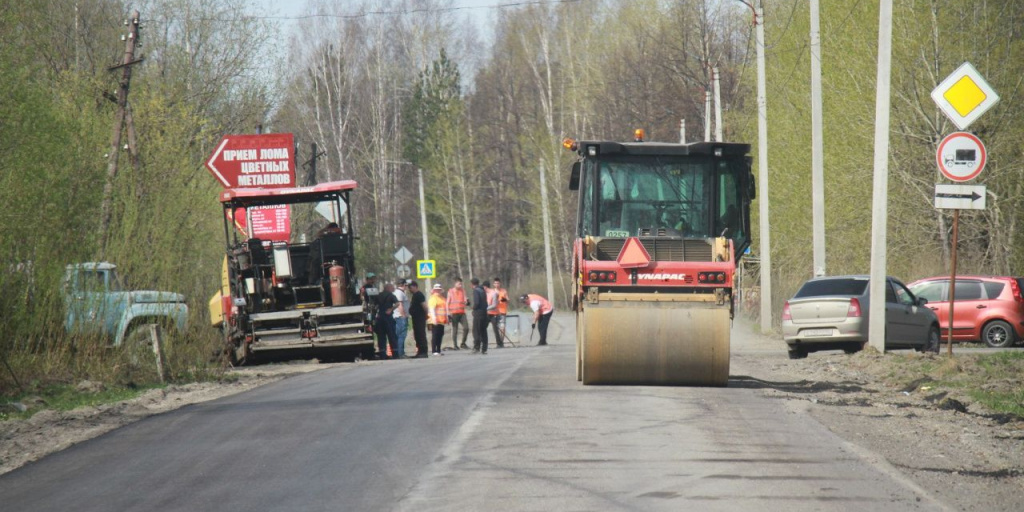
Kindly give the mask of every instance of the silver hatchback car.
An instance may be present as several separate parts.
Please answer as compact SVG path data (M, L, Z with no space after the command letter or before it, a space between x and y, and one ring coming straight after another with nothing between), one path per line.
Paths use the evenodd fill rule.
M854 276L816 277L806 282L790 300L785 303L782 316L782 325L784 338L789 347L790 359L805 358L808 353L823 350L843 350L847 353L859 352L868 340L870 299L869 294L869 276ZM939 351L939 325L935 313L925 305L927 300L915 297L898 279L888 277L886 289L886 327L885 342L886 348L913 348L920 351Z

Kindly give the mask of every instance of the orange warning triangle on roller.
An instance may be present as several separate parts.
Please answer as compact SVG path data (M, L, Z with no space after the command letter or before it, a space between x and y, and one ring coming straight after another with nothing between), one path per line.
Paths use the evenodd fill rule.
M631 237L627 239L616 260L619 265L624 268L640 268L648 266L651 260L650 255L637 237Z

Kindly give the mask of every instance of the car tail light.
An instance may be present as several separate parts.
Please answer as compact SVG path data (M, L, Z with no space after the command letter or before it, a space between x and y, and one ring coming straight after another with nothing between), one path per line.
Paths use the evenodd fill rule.
M862 316L860 303L857 298L851 298L848 309L847 316L849 318L858 317Z
M1022 297L1021 290L1017 280L1015 279L1010 279L1009 281L1011 290L1015 301L1020 302L1024 301L1024 297Z
M789 303L787 300L784 304L782 312L782 320L784 321L788 320L792 321L792 317Z

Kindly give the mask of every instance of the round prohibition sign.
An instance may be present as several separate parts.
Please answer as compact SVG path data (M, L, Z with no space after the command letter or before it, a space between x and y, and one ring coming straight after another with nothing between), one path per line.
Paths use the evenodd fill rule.
M964 132L955 132L946 136L940 143L937 149L936 158L939 170L945 177L956 182L964 182L972 180L979 175L984 168L987 160L987 155L985 147L978 137L972 134Z

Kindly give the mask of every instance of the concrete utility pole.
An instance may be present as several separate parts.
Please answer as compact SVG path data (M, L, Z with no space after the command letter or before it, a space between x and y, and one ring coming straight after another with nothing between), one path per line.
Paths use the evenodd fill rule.
M548 300L554 300L554 289L551 248L551 233L549 216L548 195L546 184L546 174L543 159L539 163L540 183L542 203L542 217L544 240L545 266L546 272L547 296Z
M892 28L892 0L881 0L880 5L878 47L877 82L874 145L874 161L872 217L871 268L870 278L869 335L869 344L881 352L885 351L886 311L887 262L886 258L887 242L887 196L890 110L891 56Z
M705 133L704 142L711 142L711 103L712 101L711 92L709 89L705 89Z
M820 0L810 0L811 93L812 111L812 208L813 230L813 276L822 276L826 274L825 221L823 159L823 136L821 70L821 47L819 23L820 16L819 7Z
M712 68L715 111L715 141L719 142L723 142L722 109L721 104L720 81L719 68L716 66Z
M426 215L423 172L421 167L417 167L419 187L419 194L422 236L423 254L423 260L430 260L429 252L427 218ZM432 285L432 280L427 277L424 289L429 295Z
M109 68L110 71L122 69L122 75L116 95L117 111L114 124L111 148L108 158L108 169L102 197L100 232L101 239L100 250L105 253L107 244L112 205L113 184L118 170L118 160L123 132L126 124L128 108L127 102L133 64L140 62L135 59L135 51L138 45L140 16L139 10L134 10L131 19L125 22L129 27L129 33L124 37L125 45L125 50L122 63Z
M768 151L766 105L765 61L764 48L764 21L761 0L755 0L754 15L757 61L758 83L757 101L758 107L758 162L759 166L758 179L760 262L760 311L762 331L767 332L772 328L771 255L769 220L768 165Z

